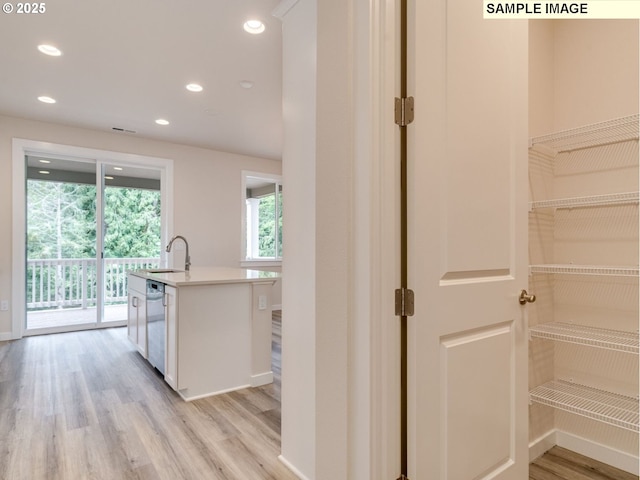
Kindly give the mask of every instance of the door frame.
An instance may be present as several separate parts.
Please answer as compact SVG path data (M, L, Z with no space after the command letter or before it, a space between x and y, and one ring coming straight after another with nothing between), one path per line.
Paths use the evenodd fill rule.
M96 162L96 167L101 173L103 163L113 163L128 166L156 168L161 171L161 201L163 206L161 214L161 242L165 245L168 241L168 233L173 227L173 160L164 158L66 145L18 138L12 138L12 197L13 201L12 214L12 272L13 284L11 296L13 307L11 339L19 339L25 335L26 306L26 253L25 249L26 233L26 173L25 156L29 154L48 155L58 158L73 159L90 159ZM166 254L161 251L161 261L163 265L166 261ZM102 328L99 323L91 328ZM98 208L102 202L98 198ZM98 238L98 247L102 241Z
M354 27L356 37L368 36L367 50L356 41L355 58L355 69L361 70L362 78L354 75L354 108L356 122L361 124L354 137L354 218L364 218L366 214L370 220L369 231L354 231L354 252L361 252L362 245L368 244L368 258L354 257L354 283L370 286L368 292L353 291L356 303L369 305L358 315L359 309L354 310L354 332L360 331L366 322L370 334L369 338L357 334L356 352L368 350L370 362L367 371L357 371L356 376L369 375L369 438L358 437L358 410L363 404L354 399L350 422L353 426L354 436L369 445L369 465L352 465L352 471L365 474L364 468L369 467L367 479L386 480L397 478L400 472L401 425L400 418L400 318L394 315L395 302L394 293L400 284L400 132L394 121L394 97L400 96L400 7L396 0L358 0L360 4ZM364 125L368 134L360 138L357 133Z

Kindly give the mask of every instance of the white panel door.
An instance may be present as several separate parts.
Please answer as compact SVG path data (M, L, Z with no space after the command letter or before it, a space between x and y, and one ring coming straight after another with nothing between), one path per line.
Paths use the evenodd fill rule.
M482 2L463 0L415 0L409 10L409 94L415 97L415 121L409 127L409 285L416 293L415 315L409 319L409 479L418 480L528 479L526 307L519 305L519 292L527 286L527 22L482 19Z

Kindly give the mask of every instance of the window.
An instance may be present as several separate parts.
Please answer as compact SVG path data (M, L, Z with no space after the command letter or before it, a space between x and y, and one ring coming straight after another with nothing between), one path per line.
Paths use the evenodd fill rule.
M245 203L244 228L246 235L245 260L282 260L282 186L280 177L256 174L250 174L244 173L244 199Z

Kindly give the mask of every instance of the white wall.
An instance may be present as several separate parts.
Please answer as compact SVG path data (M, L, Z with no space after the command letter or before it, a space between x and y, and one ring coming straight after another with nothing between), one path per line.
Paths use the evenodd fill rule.
M529 136L537 136L547 134L553 131L554 107L554 76L553 72L554 58L554 21L529 21Z
M287 220L283 225L283 238L296 240L288 245L283 261L282 297L283 302L282 335L282 405L281 446L282 458L288 465L307 478L315 478L316 398L315 370L316 360L316 296L316 138L316 0L300 0L283 17L283 109L285 140L283 154L283 182L287 187L287 194L283 198L283 208Z
M566 20L544 21L530 21L529 71L530 93L529 132L532 137L637 113L639 101L638 74L638 20L584 20L576 21Z
M117 134L21 119L12 117L0 116L0 167L3 172L0 176L0 246L0 299L11 299L13 284L11 271L12 259L12 137L96 149L174 159L174 230L169 234L183 234L189 241L193 267L209 265L239 266L242 245L241 232L241 170L247 170L281 175L281 162ZM10 311L0 311L0 339L10 332L12 310L15 306ZM274 303L281 303L275 294Z
M561 20L554 24L554 131L562 130L638 113L639 100L638 67L638 20L583 20L577 21Z

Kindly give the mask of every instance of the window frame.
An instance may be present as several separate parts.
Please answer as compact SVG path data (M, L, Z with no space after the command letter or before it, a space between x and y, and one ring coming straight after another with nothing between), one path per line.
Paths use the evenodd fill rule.
M247 246L248 242L247 219L247 189L248 179L253 178L261 180L275 185L274 193L276 194L276 213L276 246L282 237L282 230L277 221L279 210L277 195L278 191L282 196L283 184L281 175L250 171L241 171L241 186L241 255L240 264L244 267L259 266L263 267L268 266L280 266L282 263L282 252L276 252L281 255L274 257L248 257L248 250Z

